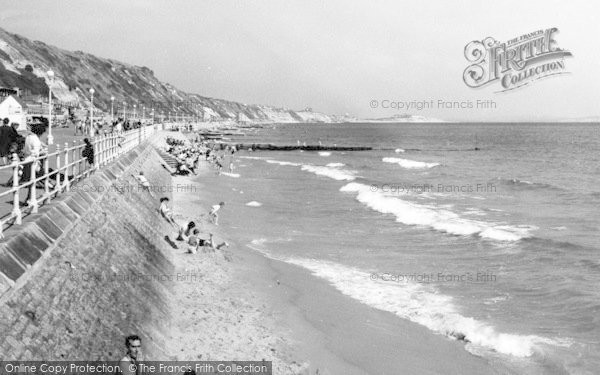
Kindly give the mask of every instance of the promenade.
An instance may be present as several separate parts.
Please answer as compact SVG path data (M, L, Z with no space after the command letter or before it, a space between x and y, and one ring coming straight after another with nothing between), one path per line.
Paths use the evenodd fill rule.
M74 135L74 128L53 128L54 144L48 146L48 153L38 159L44 167L35 180L36 187L32 201L28 206L24 200L33 181L20 181L16 185L13 178L18 174L13 161L0 167L0 238L6 229L16 224L20 225L22 218L37 211L37 207L43 205L62 192L70 190L70 186L85 178L96 169L114 160L138 145L157 131L163 128L163 124L155 124L117 134L113 133L97 136L93 138L88 135ZM88 163L86 158L82 156L85 138L89 139L94 143L95 162L93 166ZM47 131L40 140L47 145ZM59 175L64 175L64 179L56 178L47 178ZM23 161L18 161L19 166L23 166Z

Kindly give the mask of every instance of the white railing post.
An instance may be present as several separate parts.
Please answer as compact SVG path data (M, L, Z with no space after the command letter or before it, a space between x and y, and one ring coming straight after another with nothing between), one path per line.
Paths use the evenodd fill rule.
M107 143L106 156L106 160L107 164L111 162L112 160L112 137L113 137L112 133L111 133L107 135Z
M104 166L107 164L108 144L108 138L105 134L103 138L102 155L102 165L100 166Z
M95 138L92 138L92 145L94 157L94 163L90 168L93 172L93 170L97 169L98 164L99 146L99 142L97 137L93 137Z
M77 150L77 143L74 139L74 141L72 141L73 146L72 147L73 164L72 168L73 174L74 176L78 176L77 180L78 182L80 178L79 176L81 173L81 163L79 160L79 156ZM75 173L75 167L77 167L77 173Z
M50 186L49 167L49 153L48 153L45 158L43 167L45 179L44 177L44 197L47 201L51 201L50 195L50 191L49 184Z
M22 214L20 209L19 186L19 163L20 159L16 153L13 153L12 157L13 171L13 191L14 189L13 198L13 209L12 214L15 218L15 224L21 225L22 221Z
M30 187L29 185L30 192L29 196L30 200L27 202L32 209L32 213L38 213L38 208L36 186L36 181L37 177L36 172L36 165L40 159L35 157L28 167L30 170Z
M66 192L70 191L69 170L70 166L69 165L69 151L68 142L65 142L64 150L65 154L65 169L64 176L65 180L64 185Z
M61 166L60 149L60 144L56 144L56 174L56 182L54 191L55 191L58 196L58 192L59 194L61 190L60 175Z
M99 149L98 152L98 156L99 160L96 163L96 169L98 169L103 166L104 158L104 137L102 137L99 142L98 145Z
M99 169L103 164L103 144L104 138L102 137L100 137L98 143L98 158L96 161L95 159L96 169Z

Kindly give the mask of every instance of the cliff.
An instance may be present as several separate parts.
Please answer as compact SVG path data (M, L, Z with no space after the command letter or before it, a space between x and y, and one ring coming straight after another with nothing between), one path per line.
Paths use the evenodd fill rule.
M55 98L66 105L77 106L86 106L89 100L89 88L95 88L94 105L105 112L110 112L111 104L110 97L115 96L115 108L120 108L123 101L127 101L130 112L134 100L140 100L137 104L139 114L142 106L146 106L146 113L149 114L150 108L154 108L157 116L162 110L165 114L176 110L181 114L219 121L226 120L236 120L241 117L250 122L283 123L306 122L337 122L339 118L321 113L309 111L297 111L260 105L248 105L226 100L210 98L183 91L156 78L153 71L147 67L141 67L110 59L103 58L79 51L68 51L20 36L0 29L0 86L9 88L18 87L33 95L47 96L49 80L47 73L50 69L56 74L52 89Z

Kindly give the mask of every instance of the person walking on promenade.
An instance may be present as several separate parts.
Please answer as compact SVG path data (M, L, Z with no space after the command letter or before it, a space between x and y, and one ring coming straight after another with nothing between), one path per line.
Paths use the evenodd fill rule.
M42 166L41 161L37 159L47 152L46 149L46 145L41 142L40 138L46 131L46 125L42 123L38 123L31 125L31 133L26 137L24 147L24 159L27 163L23 164L23 170L21 180L24 183L31 181L32 164L33 166L33 172L35 175L42 170ZM36 188L35 183L27 188L28 194L24 204L30 205L31 194L32 190Z
M84 140L85 145L83 150L82 152L82 156L86 158L88 162L88 163L91 167L94 163L94 150L93 146L87 137Z

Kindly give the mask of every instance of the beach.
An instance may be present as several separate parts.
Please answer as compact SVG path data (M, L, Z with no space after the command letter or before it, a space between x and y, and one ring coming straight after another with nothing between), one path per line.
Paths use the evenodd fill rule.
M201 219L201 234L213 233L219 242L226 239L231 246L212 253L187 254L182 243L174 253L174 260L177 273L197 275L176 283L172 304L175 321L168 346L173 356L180 360L262 360L273 361L274 374L462 374L501 373L486 360L472 355L464 350L464 343L431 333L426 329L411 322L399 320L392 314L369 307L341 294L326 282L313 276L304 269L268 258L246 246L236 235L236 229L228 226L228 215L234 215L236 208L225 206L218 227L206 221L208 209L218 198L228 202L237 191L231 190L227 184L235 179L217 175L207 164L203 164L196 177L174 177L173 185L192 186L199 191L196 195L183 191L174 193L174 212L187 218Z
M592 127L578 124L562 127L551 125L519 128L520 137L503 136L512 125L497 124L477 129L467 124L377 125L378 138L371 137L373 124L330 125L322 126L307 124L264 129L239 138L248 143L292 144L297 143L378 146L372 150L352 152L270 151L238 151L233 162L233 171L218 175L214 166L203 166L198 176L186 177L181 194L175 194L177 210L205 218L210 207L222 201L227 204L219 211L219 227L208 225L201 231L205 236L213 230L219 241L229 241L232 262L222 263L235 275L224 293L260 299L255 308L268 310L273 322L270 326L283 348L274 348L284 361L299 363L311 371L338 373L396 373L400 365L410 373L445 373L590 374L598 359L593 350L596 346L594 248L598 236L586 228L598 224L590 207L598 198L590 173L575 175L576 165L592 165L595 157L573 144L562 149L556 146L569 131L587 148L596 145ZM535 156L551 147L557 169L526 178L549 161ZM468 132L476 132L480 150L474 150ZM533 138L541 145L529 147ZM228 167L228 155L221 162Z

